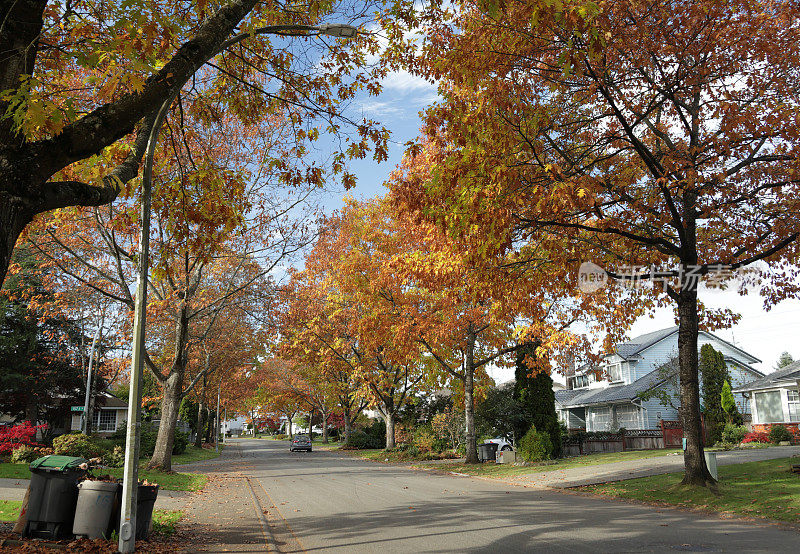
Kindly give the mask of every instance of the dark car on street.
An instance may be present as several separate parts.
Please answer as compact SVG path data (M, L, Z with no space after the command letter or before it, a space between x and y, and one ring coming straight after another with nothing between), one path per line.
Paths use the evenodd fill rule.
M313 451L312 450L312 443L310 437L307 435L295 435L290 444L290 451L292 452L302 450L309 452Z

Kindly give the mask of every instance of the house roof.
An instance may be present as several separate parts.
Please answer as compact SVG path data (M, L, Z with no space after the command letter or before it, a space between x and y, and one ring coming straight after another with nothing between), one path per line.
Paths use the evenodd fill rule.
M663 372L653 371L630 384L621 386L614 386L597 389L559 390L555 392L556 401L566 408L610 403L629 402L638 398L639 394L649 390L659 385L667 379Z
M104 408L127 408L129 403L109 394L105 393L97 396L97 402L98 405Z
M746 392L774 388L787 384L793 384L800 380L800 360L784 367L735 389L734 392Z
M615 345L614 352L624 359L628 359L636 355L645 349L677 332L678 326L669 328L644 334L634 338L627 342Z
M614 353L627 360L637 355L644 350L679 331L678 325L668 328L641 335L633 338L627 342L615 345L614 349ZM742 354L751 363L759 363L761 360L731 343L708 331L699 331L709 336Z

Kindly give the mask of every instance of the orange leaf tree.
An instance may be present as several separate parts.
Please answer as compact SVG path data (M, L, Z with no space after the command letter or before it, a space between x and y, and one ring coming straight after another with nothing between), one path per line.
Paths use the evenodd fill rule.
M221 114L232 113L244 121L260 120L279 111L290 111L298 146L304 149L324 134L342 134L342 147L333 153L331 168L343 175L344 183L353 184L353 177L344 170L347 157L363 157L373 144L378 159L384 158L387 133L370 120L351 121L342 109L360 90L375 95L380 89L381 65L365 68L366 53L377 53L377 37L365 33L351 41L314 37L315 33L294 26L341 22L357 25L387 16L381 2L352 3L326 0L311 0L298 9L295 4L269 0L175 1L75 0L67 3L43 0L2 3L0 10L0 49L4 54L0 83L0 280L4 278L17 237L36 214L69 206L98 206L112 202L127 182L136 177L158 107L183 88L184 105L192 104L204 114L206 123L212 128ZM63 171L100 154L114 154L114 165L105 173ZM289 39L258 33L258 29L284 24L284 33L308 37ZM219 55L220 50L235 33L246 33L249 37ZM297 177L288 169L285 176L289 181ZM273 159L275 166L282 166L282 158Z
M511 251L557 236L574 253L573 272L580 261L592 260L618 277L630 266L650 266L659 285L637 292L646 307L673 304L679 324L680 393L686 441L684 484L714 484L704 463L698 389L697 336L702 316L710 326L731 320L730 314L705 314L697 300L697 280L722 266L727 272L766 260L767 270L744 281L757 281L768 306L799 290L791 272L797 259L800 158L800 50L797 3L787 1L607 2L489 2L466 0L445 6L436 1L420 23L428 38L422 53L411 62L419 73L439 79L443 101L426 112L426 134L436 143L433 178L410 192L424 208L425 216L454 232L479 238L484 247L478 253Z

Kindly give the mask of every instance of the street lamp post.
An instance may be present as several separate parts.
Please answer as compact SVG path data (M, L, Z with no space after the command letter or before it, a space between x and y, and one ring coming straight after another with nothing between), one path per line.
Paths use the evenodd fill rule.
M149 262L149 243L152 190L152 175L154 154L159 132L169 108L191 76L190 74L175 90L159 108L152 125L145 154L142 188L141 213L141 235L139 249L139 261L133 331L131 375L126 436L126 442L118 549L122 554L135 551L136 509L137 504L139 443L141 419L141 386L143 366ZM290 36L295 32L317 33L340 38L354 38L359 31L356 27L344 24L322 24L318 26L302 25L277 25L264 27L235 36L225 42L211 57L250 37L263 34L274 34ZM219 423L219 412L216 419Z

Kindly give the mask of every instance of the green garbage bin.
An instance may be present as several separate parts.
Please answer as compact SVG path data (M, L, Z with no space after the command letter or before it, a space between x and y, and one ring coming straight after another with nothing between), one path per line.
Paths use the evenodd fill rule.
M29 466L32 474L29 486L29 496L27 512L27 521L22 535L28 537L52 538L58 539L72 536L72 529L78 493L77 483L85 472L80 466L88 461L84 458L54 455L49 455L33 461Z

